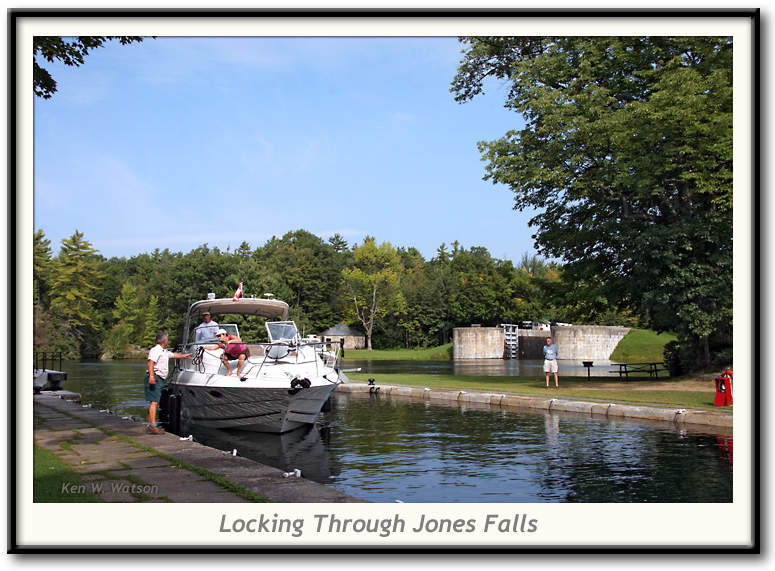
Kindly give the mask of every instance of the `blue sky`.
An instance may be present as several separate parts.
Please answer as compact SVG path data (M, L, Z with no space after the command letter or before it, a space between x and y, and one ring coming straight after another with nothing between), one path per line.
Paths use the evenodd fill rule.
M460 106L449 91L462 48L455 38L159 38L128 46L112 43L91 53L79 69L52 64L46 66L59 84L52 100L35 99L34 132L34 228L43 229L57 252L60 241L78 228L104 256L131 256L157 247L186 252L204 243L226 249L247 241L253 248L295 229L304 229L324 238L339 232L351 245L369 235L397 246L415 246L429 259L441 243L459 240L464 247L485 246L494 257L518 260L524 252L534 253L528 214L515 211L510 190L483 180L484 166L475 143L494 139L522 125L520 116L503 108L506 85L490 83L487 95Z

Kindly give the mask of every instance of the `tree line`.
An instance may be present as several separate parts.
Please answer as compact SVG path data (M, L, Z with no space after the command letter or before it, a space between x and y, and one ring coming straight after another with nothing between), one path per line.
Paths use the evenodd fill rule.
M349 245L339 234L324 240L305 230L296 230L253 249L245 242L233 250L202 245L186 253L158 249L128 257L104 258L79 231L62 241L57 254L41 229L34 234L34 345L41 350L62 351L72 359L104 352L118 357L134 346L150 348L158 331L169 331L175 342L180 342L188 305L212 292L218 297L231 297L241 281L246 297L270 294L289 303L291 317L306 334L316 334L341 322L365 332L370 346L381 348L438 346L451 341L452 328L477 323L486 326L529 320L578 322L617 325L637 325L639 318L630 311L617 309L595 292L586 292L564 281L565 270L557 264L526 253L519 263L493 258L486 248L441 244L432 258L427 260L415 247L396 247L367 236L361 243ZM261 339L264 334L261 324L251 326L246 322L239 328L248 338Z

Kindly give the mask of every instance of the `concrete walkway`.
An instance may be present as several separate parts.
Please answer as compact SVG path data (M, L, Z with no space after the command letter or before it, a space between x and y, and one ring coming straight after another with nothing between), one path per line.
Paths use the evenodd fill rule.
M54 453L77 471L86 485L86 491L94 492L106 502L176 502L227 503L252 501L175 461L181 461L205 470L275 502L359 502L363 501L324 485L301 478L284 478L282 471L239 456L234 456L196 442L184 440L173 434L153 435L146 432L147 425L81 405L79 395L65 391L42 392L34 397L34 443Z

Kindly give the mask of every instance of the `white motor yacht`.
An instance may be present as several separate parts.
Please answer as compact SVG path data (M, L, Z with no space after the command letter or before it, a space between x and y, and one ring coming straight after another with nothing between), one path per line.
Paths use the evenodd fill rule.
M183 352L193 354L190 358L180 359L169 383L169 390L176 401L173 414L179 413L180 421L212 428L232 428L264 432L283 433L303 425L313 423L335 387L346 378L337 369L338 345L301 337L295 323L288 320L288 305L281 300L252 298L235 300L227 298L202 300L191 304L185 323ZM207 312L227 318L232 315L242 316L237 319L245 330L245 319L265 318L269 342L254 343L242 338L250 353L237 377L237 360L229 361L231 376L222 360L223 349L214 347L218 342L209 329L205 336L194 325ZM238 323L222 323L220 317L218 326L230 334L240 336Z

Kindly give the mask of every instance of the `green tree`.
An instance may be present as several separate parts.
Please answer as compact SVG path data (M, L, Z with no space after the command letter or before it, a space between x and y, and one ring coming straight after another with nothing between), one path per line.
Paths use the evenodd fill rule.
M320 331L334 325L338 319L336 308L336 297L341 275L343 252L336 249L341 247L341 243L331 244L304 230L297 230L285 234L281 239L273 238L264 245L262 253L268 269L280 276L291 296L283 298L291 306L291 314L301 330L308 332ZM283 293L274 291L275 296Z
M50 286L52 259L52 252L50 246L51 242L46 238L42 229L35 232L33 239L33 293L35 303L42 306L47 305L48 295L48 291Z
M342 269L343 288L350 303L350 310L353 315L363 325L367 340L367 349L372 350L372 337L375 325L388 315L400 313L404 309L405 301L399 287L399 278L401 271L400 259L396 250L388 241L377 246L373 237L367 237L361 246L355 248L353 252L354 260L354 267Z
M158 297L151 294L148 305L144 312L144 330L142 340L143 347L151 347L155 344L157 334L161 332L161 317Z
M113 311L113 317L116 323L113 329L119 342L118 345L124 347L129 344L138 344L141 342L143 310L140 306L138 296L138 287L129 282L125 282L122 287L121 292L115 303L115 307Z
M51 318L48 312L49 290L51 282L52 262L52 252L50 246L51 242L45 236L43 230L37 230L33 237L33 321L34 335L33 340L35 348L47 349L53 338L53 329L51 325Z
M39 64L39 59L44 59L49 62L57 60L66 65L78 67L84 63L84 58L88 55L89 51L102 46L109 40L118 40L123 46L136 42L142 42L144 38L137 36L78 36L67 40L61 37L51 36L34 36L33 41L33 88L36 96L48 99L57 91L57 84L49 72Z
M100 258L90 242L84 239L84 234L77 230L70 238L63 239L60 252L53 265L53 279L50 291L51 298L50 311L63 327L68 341L66 351L72 355L77 354L84 342L92 349L96 347L97 340L91 337L87 340L87 334L95 332L95 322L93 313L94 293L102 275L98 270Z
M486 162L486 179L507 185L515 194L515 209L535 208L538 212L531 221L539 253L565 261L566 278L599 284L608 303L632 304L656 330L676 330L682 343L694 347L697 367L710 364L710 337L726 337L731 344L732 168L732 42L730 38L619 37L533 37L525 38L462 38L467 48L451 88L461 103L483 92L489 77L511 82L506 106L523 115L525 126L491 142L478 144Z

